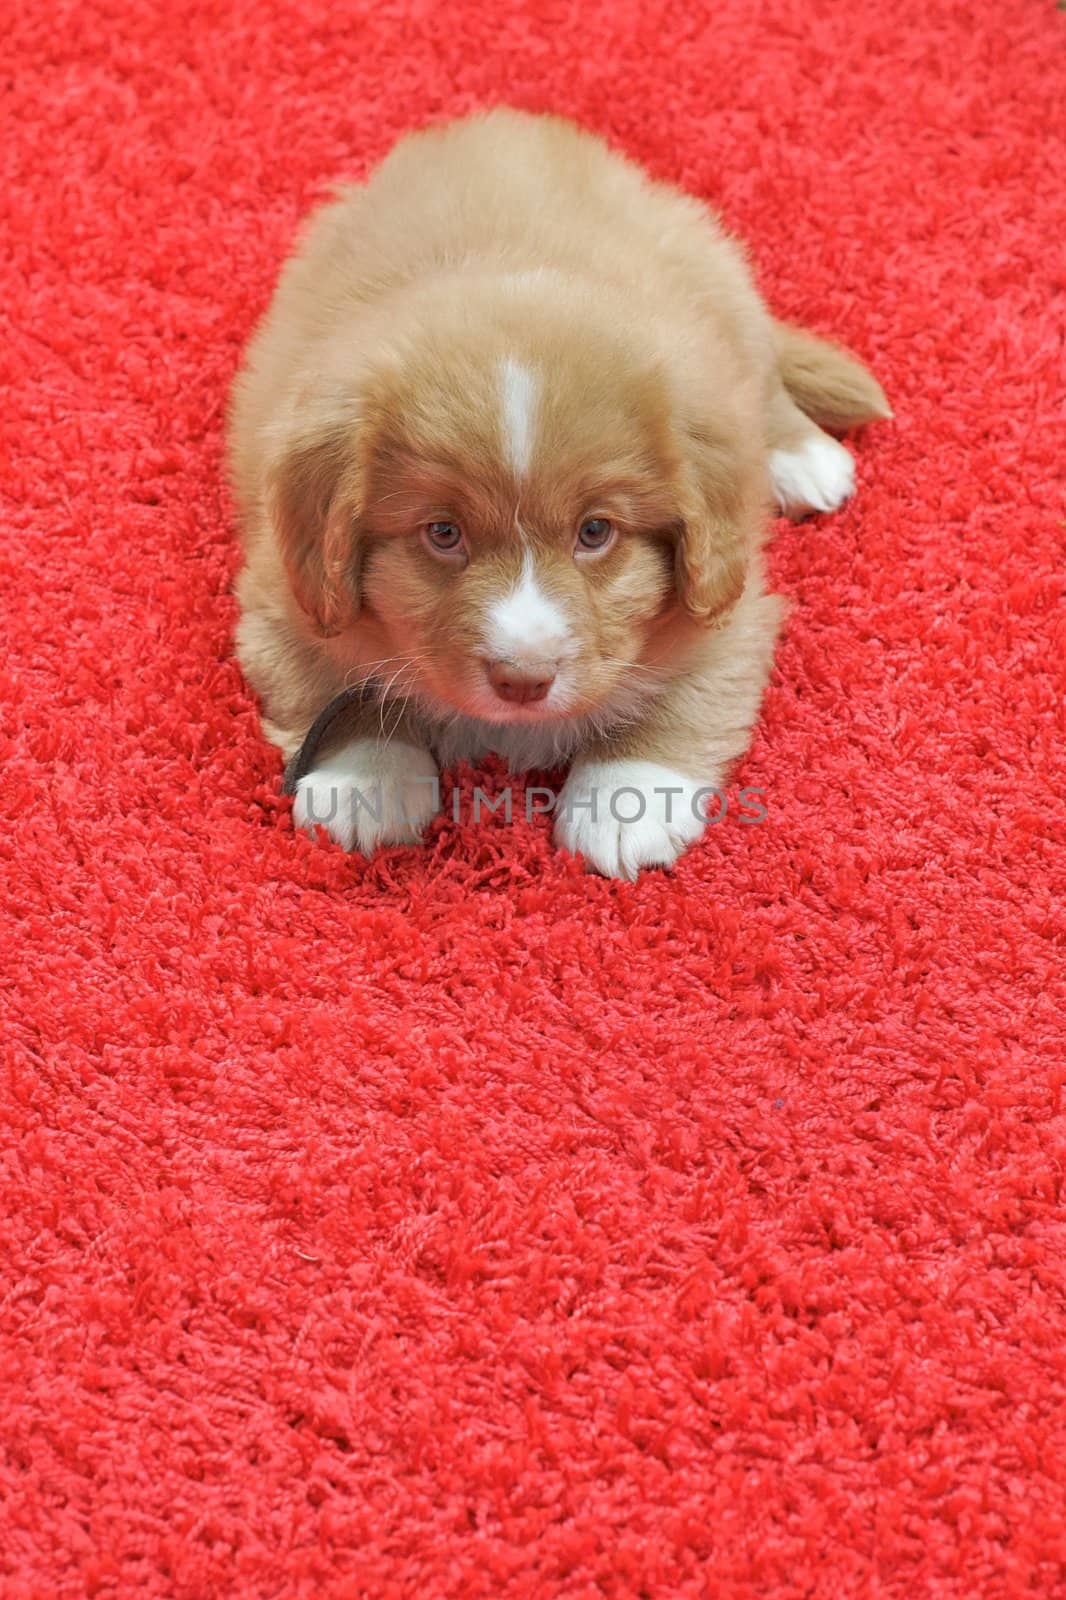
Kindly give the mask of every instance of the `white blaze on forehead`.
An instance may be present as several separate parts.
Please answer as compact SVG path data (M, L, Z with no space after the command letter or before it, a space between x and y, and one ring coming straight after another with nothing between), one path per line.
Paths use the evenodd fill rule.
M538 581L532 556L527 550L519 578L512 588L489 607L486 618L485 645L490 658L517 661L528 659L541 661L562 659L573 652L572 633L562 608L544 592Z
M503 445L508 462L519 477L527 473L532 457L534 444L537 385L534 375L527 367L509 357L502 361L499 372Z

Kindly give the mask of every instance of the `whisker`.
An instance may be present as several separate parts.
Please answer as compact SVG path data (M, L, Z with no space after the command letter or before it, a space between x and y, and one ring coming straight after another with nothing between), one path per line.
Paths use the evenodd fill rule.
M403 722L414 691L412 687L399 703L396 716L383 741L386 746L390 743Z
M623 667L630 672L644 676L666 680L673 676L672 672L667 669L654 667L638 662L629 661L624 658L609 657L605 656L600 658L606 665Z
M393 685L397 682L410 664L405 661L390 678L381 693L379 711L379 730L383 738L385 731L385 712L388 705L388 698Z
M375 675L375 669L387 666L393 662L400 661L402 670L408 666L422 666L427 658L422 655L412 657L405 654L397 654L373 661L357 663L346 671L343 688L348 690L357 679L365 682Z

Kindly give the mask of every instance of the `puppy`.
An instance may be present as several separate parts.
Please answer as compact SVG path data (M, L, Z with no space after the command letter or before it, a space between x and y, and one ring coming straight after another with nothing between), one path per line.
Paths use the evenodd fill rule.
M781 603L765 592L760 546L770 502L793 516L838 508L854 490L852 456L829 433L891 414L879 385L843 351L770 318L739 249L703 204L652 180L596 138L558 119L499 110L402 139L364 187L348 187L314 216L251 344L231 398L230 463L244 528L237 655L264 708L266 734L290 756L324 705L344 688L365 682L373 691L297 788L296 825L322 823L346 850L415 841L436 810L439 767L498 751L515 771L572 763L556 807L555 840L601 873L631 879L644 867L668 867L704 830L703 799L746 748L770 668Z

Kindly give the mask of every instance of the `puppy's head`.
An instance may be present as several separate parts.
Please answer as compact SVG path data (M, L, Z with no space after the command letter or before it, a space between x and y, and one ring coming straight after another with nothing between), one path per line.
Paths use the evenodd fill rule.
M356 374L317 375L293 407L271 479L273 514L293 591L320 635L345 635L373 637L384 675L403 669L402 692L414 692L434 710L501 722L558 719L593 714L640 680L666 633L711 627L724 618L742 590L757 522L760 490L756 433L740 390L719 372L690 373L656 342L610 325L599 307L560 308L557 295L479 305L476 286L460 297L422 306L410 325L361 345L367 365Z

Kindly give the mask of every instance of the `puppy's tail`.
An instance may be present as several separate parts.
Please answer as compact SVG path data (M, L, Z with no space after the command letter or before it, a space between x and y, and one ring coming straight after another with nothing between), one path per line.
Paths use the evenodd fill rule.
M785 387L795 403L811 420L829 431L841 433L861 423L890 418L893 414L881 386L855 358L837 346L792 325L776 322L775 334L780 374Z

